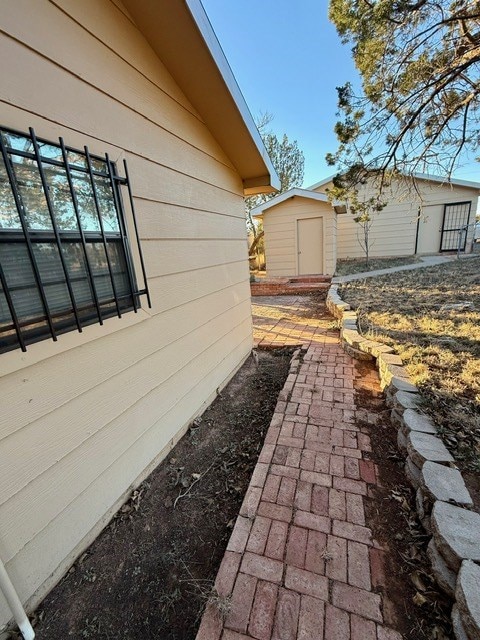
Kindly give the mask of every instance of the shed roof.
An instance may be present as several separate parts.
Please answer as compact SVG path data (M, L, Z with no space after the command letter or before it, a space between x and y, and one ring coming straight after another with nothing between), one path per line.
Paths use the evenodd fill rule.
M323 194L308 190L299 188L293 188L278 195L264 203L261 204L251 210L251 214L254 216L260 216L267 210L295 196L318 201L329 203L328 197Z
M448 179L447 177L438 176L431 174L419 173L415 172L411 175L418 180L434 182L444 185L454 185L472 188L475 189L480 190L480 183L478 182L464 180L453 178ZM308 187L309 190L314 190L327 184L332 181L336 174L333 174Z
M137 26L202 118L235 167L243 181L245 196L276 191L281 185L247 105L203 7L200 0L122 0Z

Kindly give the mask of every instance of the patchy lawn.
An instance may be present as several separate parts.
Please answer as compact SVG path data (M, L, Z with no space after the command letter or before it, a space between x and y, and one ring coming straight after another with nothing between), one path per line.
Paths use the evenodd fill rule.
M417 263L421 260L415 256L407 256L409 257L381 258L370 258L367 266L364 258L349 259L337 260L337 266L335 275L342 276L369 271Z
M340 292L343 299L359 311L360 328L363 334L393 347L403 359L410 375L421 391L424 401L424 409L439 425L442 438L463 471L480 472L480 256L418 270L400 272L342 285Z

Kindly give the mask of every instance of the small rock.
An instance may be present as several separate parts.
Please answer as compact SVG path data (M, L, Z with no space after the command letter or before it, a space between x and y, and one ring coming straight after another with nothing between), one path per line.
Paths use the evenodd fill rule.
M398 428L397 435L397 445L400 451L405 454L407 451L407 440L403 432L399 429Z
M393 353L381 353L378 357L378 363L381 369L382 368L390 365L403 366L403 361L401 357Z
M385 390L385 401L387 406L391 409L393 409L395 402L394 395L392 392L392 388L388 386Z
M418 393L418 388L410 382L407 378L394 376L389 383L392 388L396 391L405 391L413 393Z
M453 605L451 617L452 621L452 625L455 637L456 640L469 640L462 622L459 610L457 604Z
M381 386L384 388L390 385L393 379L403 380L408 383L408 376L406 371L404 367L399 365L392 364L388 364L381 368L379 370L381 381Z
M403 419L401 414L395 409L395 408L391 410L391 414L390 414L392 422L397 428L399 428L403 426Z
M460 472L456 469L429 461L426 461L422 468L421 476L421 484L427 494L432 501L439 500L459 504L463 506L473 506L473 502Z
M393 349L384 344L375 342L373 346L371 348L371 354L376 358L378 358L381 354L392 353L393 353Z
M453 310L474 310L475 306L473 302L469 301L464 301L457 303L445 304L440 307L440 311Z
M406 437L410 431L414 431L436 435L437 432L433 421L428 417L421 413L409 408L403 412L403 429Z
M432 538L429 543L427 549L427 554L429 558L435 578L437 583L443 591L453 598L455 593L455 589L457 576L455 572L450 569L445 562L442 556L437 549L434 539Z
M457 583L455 595L461 619L464 627L470 640L480 640L480 597L479 593L480 581L480 567L470 560L464 560L457 578Z
M427 460L447 463L455 461L441 440L435 436L428 433L424 433L415 431L410 431L407 438L407 452L414 462L420 469Z
M416 510L421 521L425 518L425 512L424 503L425 497L421 487L419 487L416 492Z
M418 408L419 400L419 395L414 393L403 391L397 391L394 397L394 406L398 413L403 414L405 410L410 409L414 409Z
M410 457L407 457L405 464L405 472L407 477L411 483L414 488L418 488L420 485L421 470L413 462Z
M462 561L466 559L480 561L480 514L440 501L436 501L432 510L431 523L436 546L450 568L458 573Z

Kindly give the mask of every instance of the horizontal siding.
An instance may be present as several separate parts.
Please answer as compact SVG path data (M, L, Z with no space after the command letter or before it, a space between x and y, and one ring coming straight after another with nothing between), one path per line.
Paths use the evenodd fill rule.
M194 238L190 239L155 241L143 240L143 252L150 277L154 277L171 273L181 273L187 271L192 271L214 265L227 264L247 258L247 244L245 238L233 238L229 240L198 240Z
M416 229L416 212L402 213L398 206L392 206L375 215L370 230L370 248L369 252L371 256L396 256L409 255L414 254ZM349 214L342 214L337 217L338 230L337 235L337 252L338 258L355 258L362 257L366 254L359 241L362 237L363 230L360 224L355 222L353 217Z
M208 304L208 295L227 289L231 289L234 301L239 293L233 286L241 284L245 285L248 275L248 263L244 258L241 261L214 266L169 275L161 276L150 280L149 285L152 301L152 314L163 313L191 302L202 299Z
M49 359L48 368L41 362L29 368L27 377L24 370L6 376L1 379L2 396L4 409L0 417L0 445L5 447L4 439L42 417L47 420L52 412L65 405L68 411L70 402L123 373L127 375L136 365L171 343L178 342L181 350L181 339L216 315L237 304L239 296L245 298L248 294L248 283L245 278L242 283L186 303L180 307L175 307L148 320L122 331L118 331L102 338L100 359L97 341L85 345L74 353L76 374L72 377L72 352L66 352ZM125 350L125 344L131 344L133 348Z
M150 461L152 451L162 451L162 444L168 446L168 436L174 437L178 424L187 424L194 415L188 413L192 403L200 408L212 393L247 354L251 347L251 325L249 318L233 332L218 341L215 347L194 363L203 374L194 387L187 387L187 393L160 419L155 422L150 429L135 440L113 466L104 467L104 471L53 520L40 532L34 542L30 542L22 548L13 561L6 564L12 578L19 587L21 598L26 599L29 594L24 587L26 583L36 590L42 583L44 578L62 567L62 561L70 553L72 546L78 544L103 516L108 509L118 498L118 488L123 485L130 486ZM191 380L192 366L179 376L174 387ZM48 548L48 544L53 546L50 553L38 556L38 548ZM136 422L143 424L146 420L141 412ZM217 366L208 368L206 364L216 360ZM0 608L0 614L8 613ZM152 399L152 404L156 406L157 402Z
M79 26L90 34L92 43L96 40L104 45L133 69L172 98L185 109L196 115L200 119L194 108L188 101L174 80L135 26L129 19L119 15L117 11L112 9L108 1L84 0L79 4L77 0L51 0L51 4L55 6L75 21Z
M226 213L244 219L244 201L240 191L236 194L220 188L216 185L206 183L201 180L196 180L183 173L179 173L170 168L155 164L135 155L126 154L130 175L135 177L132 188L135 197L140 199L169 204L196 210L222 214Z
M23 131L34 125L38 136L53 140L62 134L67 144L81 148L87 143L92 153L108 153L114 161L128 160L153 309L107 321L90 339L89 332L61 337L56 345L46 341L32 347L31 352L46 354L28 367L29 353L10 352L6 369L0 372L0 459L7 462L0 466L0 553L24 601L48 589L112 513L115 504L154 461L159 461L171 442L247 356L252 345L246 233L241 179L199 116L138 31L119 0L36 0L19 0L3 7L0 40L0 66L4 80L0 108L0 123ZM10 616L2 600L0 604L0 627Z
M232 215L227 212L221 214L168 204L137 199L136 212L139 223L139 233L141 238L151 240L182 239L194 238L201 240L224 239L244 237L245 232L245 216Z
M207 129L196 115L192 114L187 108L179 109L178 101L142 75L101 41L93 38L87 30L80 28L68 14L59 11L57 7L48 0L18 0L2 10L2 28L21 43L25 43L44 57L83 81L108 97L113 97L115 101L165 130L168 139L175 136L216 159L222 158L222 163L230 168L232 176L236 177L231 165ZM45 38L44 34L49 32L53 28L56 33L56 38ZM101 77L98 72L98 62L100 58L105 72ZM19 22L16 15L19 11L23 12L23 20ZM164 70L163 77L168 78L168 72ZM130 30L135 30L134 26L130 24Z
M184 399L187 390L201 381L203 368L213 365L208 356L209 349L222 338L228 339L228 335L238 325L250 321L249 298L188 334L183 341L185 349L174 343L157 352L130 370L113 378L72 403L70 408L61 408L13 436L4 445L5 450L15 458L2 471L2 491L0 495L0 519L3 523L2 532L10 543L5 561L11 558L69 504L106 466L110 466L143 433L149 428L149 421L157 422L178 402ZM16 470L14 463L21 451L25 451L23 467L30 465L30 469ZM174 434L167 434L160 450ZM74 411L82 412L82 419L78 420ZM206 361L199 369L199 360ZM242 340L249 334L245 329ZM29 514L36 516L28 519Z
M437 184L419 180L417 182L418 194L403 185L392 189L387 195L388 203L384 210L378 215L371 229L371 256L394 256L413 255L415 248L415 241L418 207L422 207L424 216L429 216L430 209L450 202L465 201L472 201L472 220L477 209L478 191L472 188ZM365 253L358 243L356 223L349 214L338 215L338 258L362 257ZM440 223L436 214L436 220L427 220L421 230L424 236L419 243L419 251L434 252L439 251L440 241L438 229ZM373 194L373 190L367 186L361 192L366 199ZM324 192L327 184L315 191ZM473 232L471 227L468 238L471 239Z
M207 162L206 154L190 144L166 131L156 123L148 120L134 110L86 83L82 87L82 109L78 109L79 79L53 62L33 52L24 45L8 37L1 37L0 42L0 71L5 80L3 92L4 100L25 108L32 105L32 93L35 97L34 105L37 113L48 113L51 119L60 122L68 115L69 126L99 140L114 141L119 148L182 174L211 185L222 183L226 189L238 194L240 178L230 169L217 161ZM58 101L56 93L51 91L51 86L63 86L62 101ZM16 60L20 73L11 73L11 59Z

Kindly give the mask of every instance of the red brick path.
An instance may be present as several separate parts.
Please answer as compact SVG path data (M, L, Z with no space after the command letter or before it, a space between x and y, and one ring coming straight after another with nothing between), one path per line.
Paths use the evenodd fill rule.
M309 346L297 373L291 373L279 397L275 412L215 583L217 597L208 604L196 640L239 640L251 638L263 640L399 640L401 635L383 625L382 597L371 590L384 581L381 556L366 522L363 501L369 485L376 482L375 466L363 454L371 449L369 439L355 424L354 363L343 351L327 317L312 321L302 315L302 306L309 302L301 298L277 298L284 320L274 317L264 324L256 338L264 344L265 336L276 345L292 343L292 333L298 332L297 342ZM262 302L254 307L257 319L262 317ZM266 300L267 307L275 317L271 301Z

